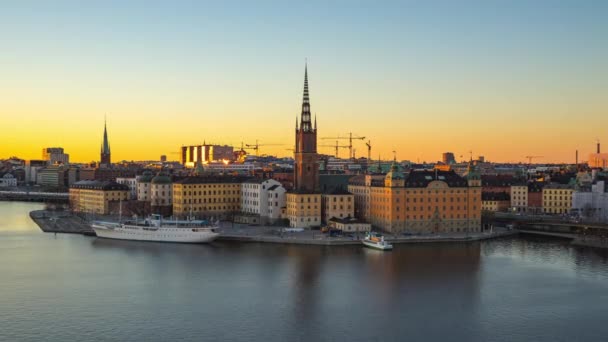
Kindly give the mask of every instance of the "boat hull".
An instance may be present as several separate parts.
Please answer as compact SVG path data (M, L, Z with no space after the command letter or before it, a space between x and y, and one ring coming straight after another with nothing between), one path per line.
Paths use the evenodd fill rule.
M120 227L112 228L96 225L92 225L92 228L98 237L103 238L125 240L159 242L188 243L208 243L213 241L219 237L219 234L206 229L168 228L160 228L156 230L130 229Z
M393 248L394 247L390 244L381 245L372 241L362 240L363 245L367 247L379 250L387 251L388 250L392 250Z

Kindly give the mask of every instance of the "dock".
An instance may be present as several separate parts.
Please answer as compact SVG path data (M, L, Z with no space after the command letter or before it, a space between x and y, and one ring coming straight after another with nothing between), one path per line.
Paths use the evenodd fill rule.
M67 233L72 234L95 235L95 234L88 222L83 219L68 212L43 210L38 210L30 212L31 218L40 228L43 232L54 233Z
M360 240L363 236L364 232L342 236L331 237L316 230L305 230L301 232L285 232L282 227L270 226L252 226L241 224L234 224L230 222L222 222L219 230L220 234L218 241L268 243L331 246L360 245ZM64 233L90 235L96 235L86 220L69 212L43 210L31 211L30 216L42 231L52 233ZM470 233L449 233L418 235L397 235L385 234L385 239L392 244L421 243L438 243L471 242L520 234L517 230L499 229L490 232Z

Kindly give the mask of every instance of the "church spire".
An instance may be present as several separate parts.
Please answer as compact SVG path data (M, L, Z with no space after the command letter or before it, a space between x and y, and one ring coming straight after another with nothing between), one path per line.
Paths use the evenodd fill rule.
M107 124L105 118L104 119L104 129L103 142L102 153L109 154L110 152L110 147L107 134Z
M303 99L303 103L308 103L309 105L309 91L308 86L307 67L307 62L305 65L305 69L304 86Z
M104 119L104 129L103 140L101 148L100 159L100 164L105 167L110 167L111 163L111 157L110 146L108 138L107 129L107 124L105 118Z
M307 70L307 64L305 64L305 71L304 84L303 97L300 128L303 132L312 132L313 129L311 120L310 103Z

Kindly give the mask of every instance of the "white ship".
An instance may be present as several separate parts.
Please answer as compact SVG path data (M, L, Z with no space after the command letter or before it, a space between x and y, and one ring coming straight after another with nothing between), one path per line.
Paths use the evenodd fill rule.
M219 227L218 223L212 224L204 220L163 220L160 215L154 215L151 217L139 222L136 220L122 223L102 222L93 222L91 226L98 237L114 239L145 241L188 243L207 243L216 239L220 234L216 231Z
M393 246L384 240L384 238L381 234L372 232L368 232L365 237L361 240L364 245L368 247L377 249L382 250L392 250Z

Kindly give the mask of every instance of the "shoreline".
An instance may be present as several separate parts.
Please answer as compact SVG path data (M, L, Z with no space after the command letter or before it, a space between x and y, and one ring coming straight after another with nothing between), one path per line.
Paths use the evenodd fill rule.
M317 231L308 231L301 233L284 233L277 237L276 233L279 227L238 226L234 228L224 227L220 228L220 237L215 241L234 242L251 242L264 243L330 246L361 245L360 240L353 237L329 237ZM34 210L29 213L30 217L44 233L52 233L81 234L88 236L96 236L86 220L67 212L42 210ZM434 236L430 235L426 236L396 237L388 235L384 238L391 244L420 243L428 243L471 242L508 236L517 235L518 231L496 230L492 234L486 233L452 236Z

